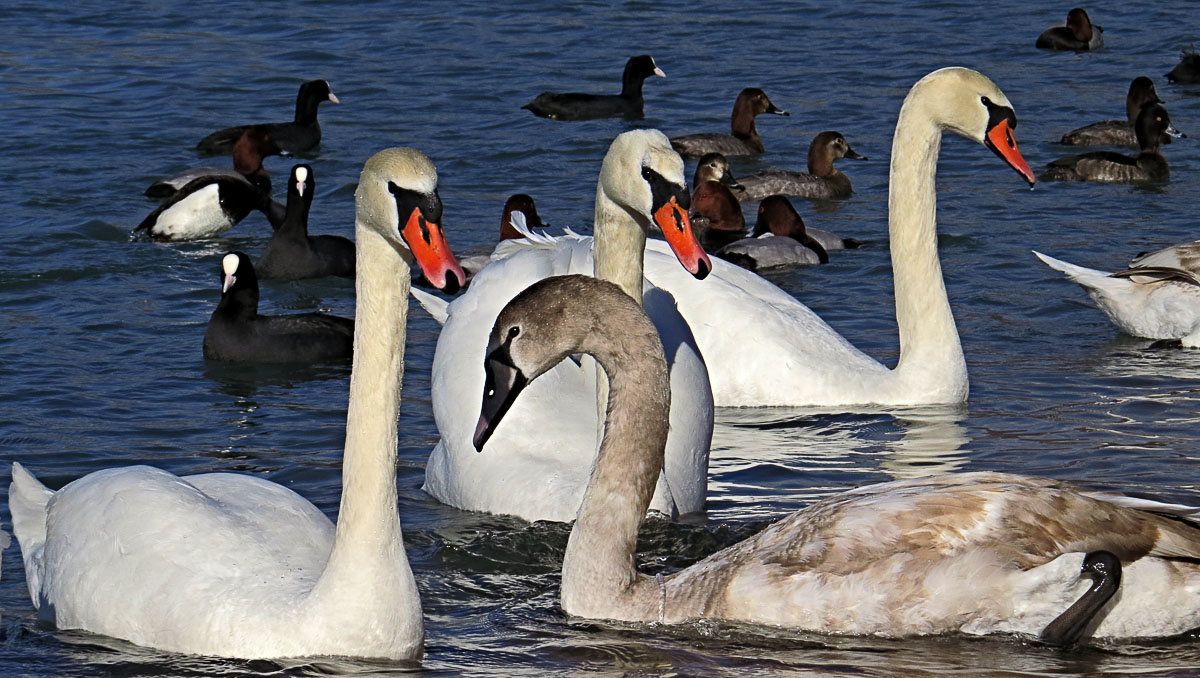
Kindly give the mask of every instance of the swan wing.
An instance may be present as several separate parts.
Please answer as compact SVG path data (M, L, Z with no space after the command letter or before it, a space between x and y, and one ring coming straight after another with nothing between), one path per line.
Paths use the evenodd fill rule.
M724 616L826 631L899 635L950 632L980 633L1001 631L1037 633L1088 588L1078 572L1084 553L1107 549L1128 564L1126 583L1144 589L1154 603L1130 599L1099 628L1099 635L1166 635L1191 628L1200 617L1200 605L1194 600L1164 602L1170 587L1200 584L1200 572L1194 564L1162 560L1200 556L1200 528L1193 524L1131 508L1050 480L995 473L969 473L884 483L836 495L797 512L745 542L718 553L680 574L671 590L708 590L716 595L704 603ZM1132 583L1133 568L1139 568L1139 581ZM1164 603L1173 608L1163 615Z
M1146 266L1162 266L1186 270L1196 274L1200 274L1200 241L1194 241L1164 248L1152 252L1140 254L1131 261L1130 268Z
M48 503L43 572L34 596L42 618L52 620L60 628L80 628L163 649L190 651L202 646L213 652L237 640L229 637L228 624L257 618L286 621L319 577L332 546L333 524L306 500L279 485L237 474L210 474L182 478L152 467L138 466L98 471L73 482L52 495ZM268 576L287 571L288 577Z
M699 347L708 368L716 406L829 405L869 402L878 395L879 379L887 379L888 369L857 349L806 306L759 275L715 258L712 272L704 281L696 280L680 267L664 241L647 240L645 271L648 281L672 294Z

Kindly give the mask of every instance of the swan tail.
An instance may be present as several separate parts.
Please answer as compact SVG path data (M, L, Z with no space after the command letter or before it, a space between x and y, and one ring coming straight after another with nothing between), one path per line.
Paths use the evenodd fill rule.
M448 317L448 302L434 295L412 286L410 293L420 304L440 325L444 325Z
M1095 289L1112 289L1125 287L1129 284L1125 281L1110 277L1107 273L1073 264L1033 251L1035 255L1048 266L1064 274L1073 281L1085 287Z
M9 506L13 524L13 530L19 543L25 565L28 587L35 608L39 606L42 576L44 568L43 552L47 531L47 511L48 503L54 493L46 487L18 463L13 462L9 491Z

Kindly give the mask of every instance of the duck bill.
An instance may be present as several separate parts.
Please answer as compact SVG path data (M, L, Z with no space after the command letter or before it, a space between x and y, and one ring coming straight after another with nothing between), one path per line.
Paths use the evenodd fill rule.
M438 289L450 294L456 293L464 284L466 280L465 274L450 250L440 225L426 219L420 208L414 208L400 234L408 246L427 280Z
M498 425L529 381L521 371L513 365L508 353L507 343L490 352L484 362L485 382L480 416L473 437L473 443L476 450L480 452Z
M1036 181L1034 174L1020 153L1012 133L1012 126L1007 118L1001 118L990 127L985 136L985 145L1000 157L1026 180L1032 188Z
M858 153L848 146L844 157L858 160L867 161L869 158Z
M788 111L776 107L773 103L769 103L767 109L765 113L778 115L782 116L786 116L790 117Z
M1187 135L1176 128L1172 125L1168 126L1164 132L1169 136L1176 138L1187 138Z
M668 200L654 210L653 218L680 262L688 272L698 279L704 279L712 269L712 263L695 235L686 209L680 205L675 196L671 196Z

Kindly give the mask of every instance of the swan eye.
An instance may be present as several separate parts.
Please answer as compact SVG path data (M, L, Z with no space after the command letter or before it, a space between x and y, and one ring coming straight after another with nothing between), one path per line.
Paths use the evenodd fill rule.
M982 96L981 99L982 103L986 106L990 106L992 103L990 99L986 96Z
M507 339L511 340L520 334L520 330L519 326L512 326L507 333Z
M641 174L646 180L650 180L651 176L651 171L648 167L643 167L641 173Z

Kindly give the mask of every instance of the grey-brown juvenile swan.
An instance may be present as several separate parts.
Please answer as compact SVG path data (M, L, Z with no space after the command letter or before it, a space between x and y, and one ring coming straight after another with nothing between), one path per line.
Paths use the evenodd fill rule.
M484 361L486 380L474 445L486 456L488 436L524 387L571 354L590 353L604 369L611 385L601 446L564 556L560 598L564 612L578 617L675 624L701 618L724 619L819 632L900 636L946 633L1029 633L1059 644L1086 638L1168 637L1200 625L1200 527L1182 517L1196 509L1077 489L1054 480L997 473L966 473L884 483L837 494L794 513L760 533L669 576L652 577L636 571L635 552L638 533L663 463L671 394L663 348L657 332L637 303L613 284L579 275L543 279L516 296L500 313L491 332Z

